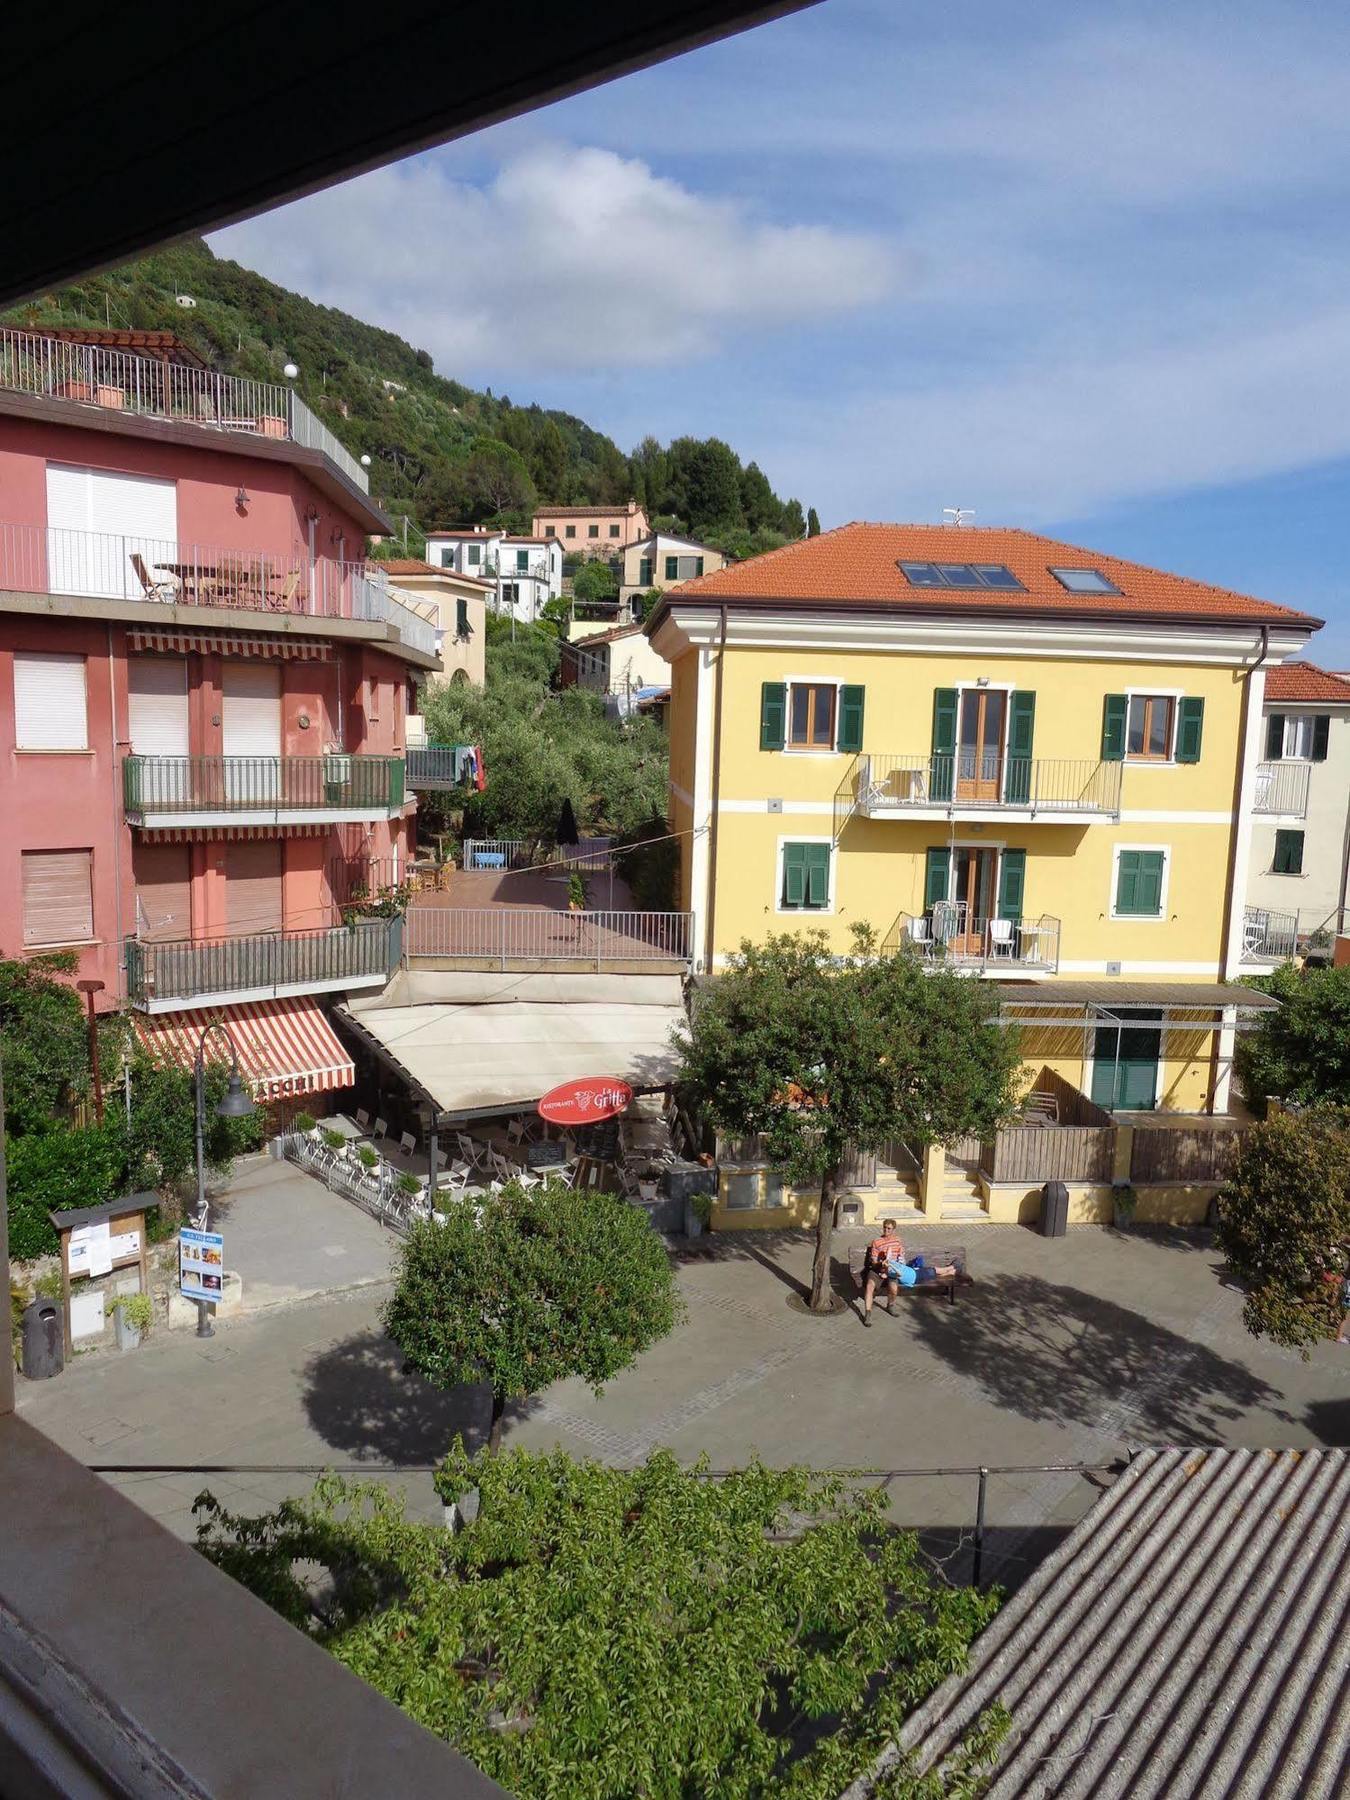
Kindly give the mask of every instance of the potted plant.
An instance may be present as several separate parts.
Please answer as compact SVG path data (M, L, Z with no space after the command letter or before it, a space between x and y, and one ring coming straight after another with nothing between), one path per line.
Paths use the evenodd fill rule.
M125 405L125 394L121 386L115 384L99 382L95 390L95 400L99 406L112 409L123 409Z
M656 1201L658 1190L658 1173L653 1167L649 1166L640 1172L638 1179L639 1198L645 1203L652 1203Z
M293 1130L297 1133L303 1135L312 1135L316 1129L316 1121L312 1115L302 1110L296 1113L293 1120Z
M381 1160L378 1153L371 1145L363 1144L357 1147L357 1157L366 1172L373 1173Z
M568 911L577 912L584 910L586 905L586 893L584 881L580 873L574 870L568 877Z
M686 1236L693 1238L698 1236L711 1225L713 1197L710 1193L700 1191L687 1196L685 1204L685 1226Z
M334 1129L324 1128L321 1133L323 1143L330 1151L339 1152L344 1148L345 1140L342 1133Z
M1112 1192L1112 1224L1117 1229L1128 1230L1134 1222L1138 1196L1134 1186L1128 1181L1113 1183Z
M143 1333L149 1329L152 1317L152 1304L148 1295L141 1293L117 1295L114 1304L114 1320L116 1340L119 1351L127 1351L139 1347Z
M398 1193L409 1199L417 1198L421 1191L422 1183L418 1177L408 1172L403 1172L399 1176L396 1184Z

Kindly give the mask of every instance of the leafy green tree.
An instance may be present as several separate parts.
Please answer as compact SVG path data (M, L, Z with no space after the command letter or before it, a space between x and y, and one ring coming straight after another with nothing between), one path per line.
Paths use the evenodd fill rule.
M746 528L751 531L766 529L776 531L780 528L782 520L782 503L774 493L767 477L753 460L742 471L740 478L741 513Z
M834 1800L895 1738L906 1715L966 1659L970 1643L996 1613L998 1597L948 1585L931 1571L912 1534L888 1527L884 1496L805 1469L772 1470L757 1464L714 1480L703 1463L686 1470L663 1450L632 1471L521 1451L469 1460L457 1442L436 1480L445 1500L477 1490L477 1516L455 1533L406 1521L398 1494L325 1476L308 1499L288 1500L263 1519L241 1519L207 1500L198 1536L203 1553L521 1800L697 1800ZM1005 1712L990 1710L939 1774L920 1776L904 1761L877 1791L897 1800L971 1796L1008 1726Z
M794 498L787 501L783 509L783 518L782 529L786 537L792 541L802 538L806 532L806 524L800 502Z
M471 524L509 514L524 515L532 512L537 500L535 489L521 455L508 445L487 438L477 443L457 473L463 499L462 516Z
M818 514L815 507L808 508L806 534L809 538L821 535L821 528Z
M577 572L573 581L573 594L576 599L588 603L612 599L617 596L619 588L618 578L610 564L601 558L594 558L587 561Z
M49 1209L62 1210L101 1204L128 1191L124 1146L114 1114L103 1127L77 1128L57 1124L46 1130L6 1139L6 1165L10 1222L10 1253L16 1261L51 1254L59 1249L59 1237L48 1216Z
M556 420L544 416L537 429L529 459L530 471L541 500L561 504L566 490L568 458L567 443Z
M0 959L0 1050L5 1062L5 1124L11 1133L42 1132L69 1115L75 1103L92 1092L87 1019L84 1001L72 984L78 961L72 952L57 952L21 960ZM99 1024L100 1062L105 1082L111 1082L119 1072L122 1025L115 1016Z
M694 444L682 456L685 491L685 505L690 529L697 534L715 526L744 524L744 518L741 501L739 460L729 446L719 439L711 438Z
M1290 963L1251 984L1279 1000L1279 1009L1260 1013L1256 1029L1239 1037L1234 1064L1245 1094L1257 1106L1276 1096L1301 1103L1338 1102L1350 1095L1350 967L1297 969Z
M416 1226L401 1251L396 1289L385 1310L383 1323L412 1368L442 1388L484 1381L493 1394L489 1449L499 1449L505 1404L534 1394L569 1376L579 1376L597 1392L675 1324L678 1307L669 1257L643 1214L616 1196L575 1190L549 1180L528 1191L513 1183L485 1201L452 1201L446 1221Z
M1350 1264L1350 1108L1325 1107L1302 1114L1279 1113L1246 1133L1235 1170L1221 1193L1217 1239L1232 1272L1245 1287L1244 1322L1251 1333L1307 1355L1309 1346L1334 1333L1343 1310L1339 1302L1340 1285Z
M685 1080L718 1130L735 1137L762 1134L767 1155L795 1187L820 1186L810 1306L817 1311L830 1309L830 1245L835 1199L850 1148L873 1153L897 1137L917 1147L945 1143L969 1133L987 1137L1015 1111L1020 1084L1017 1032L1000 1024L998 996L989 987L922 964L910 954L882 955L869 928L855 925L853 957L841 960L820 931L769 936L759 947L745 940L725 972L697 999L682 1045Z

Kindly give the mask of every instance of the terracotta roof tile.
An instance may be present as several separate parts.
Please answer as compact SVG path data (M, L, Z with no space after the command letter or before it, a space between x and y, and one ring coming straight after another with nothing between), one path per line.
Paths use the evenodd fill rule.
M486 588L495 588L495 582L465 573L461 573L450 567L441 567L422 560L409 558L372 561L369 566L373 569L382 570L390 576L429 575L443 576L458 582L467 582Z
M1308 662L1293 662L1271 668L1266 676L1265 695L1267 701L1298 702L1319 701L1350 706L1350 679L1324 670Z
M1061 612L1078 616L1129 617L1132 613L1318 626L1321 621L1299 611L1016 528L853 522L668 589L658 612L675 601L739 599L749 602L807 602L829 607L891 603L908 611ZM897 564L904 561L1001 563L1011 570L1026 591L921 588L911 585ZM1117 594L1070 593L1049 571L1053 567L1096 569L1121 591Z

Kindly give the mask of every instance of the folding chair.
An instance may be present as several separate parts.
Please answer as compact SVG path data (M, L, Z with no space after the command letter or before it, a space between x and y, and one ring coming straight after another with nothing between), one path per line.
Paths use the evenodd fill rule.
M357 1109L355 1115L356 1123L363 1134L369 1134L371 1123L371 1115L363 1109Z
M399 1142L401 1151L408 1156L415 1154L417 1147L417 1140L414 1134L410 1132L402 1132Z
M455 1139L462 1157L474 1171L484 1172L486 1165L486 1149L464 1133L455 1132Z
M376 1141L388 1138L388 1129L386 1121L381 1117L376 1117L373 1127L372 1136Z

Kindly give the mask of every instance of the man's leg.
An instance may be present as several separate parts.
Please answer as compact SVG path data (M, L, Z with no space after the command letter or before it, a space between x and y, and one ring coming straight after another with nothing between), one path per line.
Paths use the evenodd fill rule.
M888 1312L895 1317L895 1302L899 1292L899 1285L897 1279L889 1278L887 1282L888 1302Z
M864 1325L870 1327L873 1302L878 1278L874 1272L868 1272L864 1286Z

